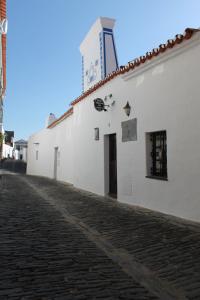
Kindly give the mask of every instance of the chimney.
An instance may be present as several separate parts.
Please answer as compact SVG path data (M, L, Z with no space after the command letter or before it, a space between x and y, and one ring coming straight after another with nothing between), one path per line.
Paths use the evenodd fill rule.
M55 121L56 119L55 115L52 113L50 113L46 120L46 127L47 127Z
M80 50L82 57L82 88L84 93L87 90L92 86L98 82L103 79L109 74L114 71L118 68L118 63L115 45L113 31L115 20L110 18L100 17L96 21L91 28L83 41L80 46Z

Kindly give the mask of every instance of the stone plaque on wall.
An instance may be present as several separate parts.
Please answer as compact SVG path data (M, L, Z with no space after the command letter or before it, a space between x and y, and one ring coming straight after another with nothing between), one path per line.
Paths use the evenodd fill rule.
M135 141L137 140L137 119L135 118L127 121L125 121L121 123L122 131L122 142Z

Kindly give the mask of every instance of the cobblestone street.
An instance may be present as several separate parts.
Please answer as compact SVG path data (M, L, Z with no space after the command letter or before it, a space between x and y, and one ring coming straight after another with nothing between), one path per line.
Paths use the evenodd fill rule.
M72 299L76 300L103 299L196 299L200 299L200 224L182 220L132 206L121 204L114 200L98 196L88 192L77 190L73 186L45 178L21 175L15 175L4 173L0 177L0 300L54 300L65 300Z

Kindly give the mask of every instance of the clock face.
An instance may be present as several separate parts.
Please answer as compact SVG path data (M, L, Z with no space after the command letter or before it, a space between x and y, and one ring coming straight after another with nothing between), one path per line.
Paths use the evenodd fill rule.
M90 66L89 70L86 72L87 79L87 83L88 85L92 82L97 78L97 65L95 61L95 64L91 63Z

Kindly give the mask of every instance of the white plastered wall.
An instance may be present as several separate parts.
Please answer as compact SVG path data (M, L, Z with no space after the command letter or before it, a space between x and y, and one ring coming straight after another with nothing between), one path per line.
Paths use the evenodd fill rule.
M75 105L73 115L51 129L46 129L30 138L28 148L28 173L38 175L53 177L54 147L58 147L61 152L60 158L61 162L57 179L73 183L77 187L103 195L105 191L104 168L104 136L113 133L117 133L117 160L118 182L118 200L196 221L200 221L200 203L199 199L200 189L200 141L199 137L200 127L199 113L200 109L200 61L199 57L200 49L199 43L181 53L182 49L193 43L189 41L174 50L168 50L168 54L173 52L173 57L167 58L167 53L160 55L161 59L159 64L155 63L160 60L154 59L155 64L150 65L148 69L137 68L133 77L127 78L123 76L118 76L94 92L82 101ZM167 138L168 181L164 181L146 178L146 157L145 132L167 130ZM121 122L137 117L137 141L127 142L122 142L122 135ZM98 97L103 98L109 94L113 95L108 104L114 100L115 104L105 112L99 112L94 109L93 100ZM36 164L34 160L34 142L40 142L39 160ZM128 118L122 109L128 100L131 106L131 114ZM99 141L94 140L94 130L97 126L101 132ZM200 38L198 33L196 39ZM148 62L144 66L148 67Z
M27 174L45 176L50 178L54 178L54 152L56 147L58 147L59 155L59 161L57 167L57 179L63 181L73 183L73 152L72 145L73 147L72 138L72 128L73 124L72 121L72 117L69 117L55 127L51 129L44 129L38 133L33 135L29 138L28 145L28 155ZM36 159L36 151L38 151L38 159Z
M28 141L28 157L27 170L27 174L35 175L44 176L51 178L53 178L53 159L54 155L53 148L53 140L54 136L52 131L48 129L44 129L39 132L31 136Z
M2 157L5 158L12 158L13 154L13 147L9 146L11 145L3 144L3 153Z
M132 78L124 82L120 76L101 88L74 107L74 117L79 118L79 123L74 129L75 156L79 167L75 173L74 185L104 195L104 135L113 133L117 133L118 199L123 202L134 204L167 213L194 220L200 220L200 205L199 201L200 187L199 183L200 179L200 144L199 140L200 124L199 118L200 104L200 62L199 58L200 47L196 45L182 53L174 53L174 57L165 60ZM146 155L145 132L167 130L168 181L164 181L146 178ZM138 128L137 132L138 140L133 142L121 142L122 135L121 122L133 118L137 118ZM98 97L103 98L111 92L116 103L108 112L96 112L93 106L93 99ZM125 116L123 108L128 100L132 108L130 118ZM100 141L94 141L94 127L100 127ZM80 151L76 151L79 147Z

